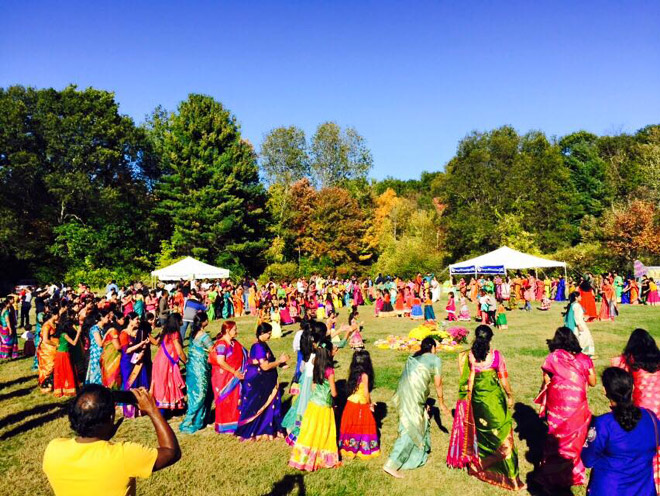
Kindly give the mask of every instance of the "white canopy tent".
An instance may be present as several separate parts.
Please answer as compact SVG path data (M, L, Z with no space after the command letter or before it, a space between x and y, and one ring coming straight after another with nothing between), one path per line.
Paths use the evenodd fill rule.
M503 246L491 252L465 261L449 265L450 274L490 273L494 273L494 269L499 268L504 272L512 270L563 267L566 275L566 263L539 257L523 253L505 246Z
M162 281L178 281L182 279L186 280L199 279L217 279L228 278L230 275L230 270L217 267L211 265L197 260L191 257L187 257L167 267L156 270L151 273L152 277L157 278Z

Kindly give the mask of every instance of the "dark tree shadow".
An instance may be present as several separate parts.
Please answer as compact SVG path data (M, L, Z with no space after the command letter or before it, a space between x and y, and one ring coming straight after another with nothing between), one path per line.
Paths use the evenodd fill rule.
M5 394L0 395L0 402L10 399L17 398L29 395L33 391L34 391L36 386L26 387L28 388L18 389Z
M436 424L440 430L444 433L449 434L449 430L442 424L442 421L439 408L436 406L436 400L432 398L429 398L426 403L429 410L430 417Z
M283 331L282 336L283 337L285 337L289 335L294 333L295 331L293 329L289 329L285 331ZM286 324L289 325L294 325L292 324Z
M303 475L299 474L293 475L289 474L286 475L279 481L274 484L270 492L264 494L263 496L271 496L290 495L297 489L297 494L300 496L306 496L306 490Z
M68 403L50 403L50 404L38 406L29 410L10 415L0 420L0 428L10 425L25 418L25 417L43 413L44 414L22 423L0 435L0 440L5 440L28 431L42 426L43 425L66 415L68 408Z
M29 381L36 380L36 376L24 376L6 382L0 383L0 390L19 384L21 384Z

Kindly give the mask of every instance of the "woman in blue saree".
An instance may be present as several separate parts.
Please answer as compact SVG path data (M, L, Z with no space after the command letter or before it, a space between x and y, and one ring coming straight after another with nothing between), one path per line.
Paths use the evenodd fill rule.
M267 343L272 331L270 324L262 323L257 326L256 336L258 341L250 349L247 371L242 386L239 421L235 434L243 440L272 439L281 435L281 395L279 389L277 367L286 364L289 358L287 354L283 354L276 360Z
M188 397L188 406L185 418L179 428L182 433L193 433L205 427L207 415L210 409L210 399L209 388L211 364L209 362L209 352L214 343L205 331L209 323L208 314L204 312L198 312L193 322L192 340L189 347L186 369L186 386Z
M225 319L232 318L234 315L234 306L233 301L230 290L225 290L223 294L223 299L222 318Z
M148 374L145 366L145 350L149 342L149 337L142 339L138 334L140 322L140 317L136 312L131 312L125 316L127 321L126 328L120 333L119 340L121 347L121 355L120 364L122 383L122 389L126 391L140 387L149 388L150 386ZM139 410L133 405L123 405L124 417L129 418L133 418L139 414Z

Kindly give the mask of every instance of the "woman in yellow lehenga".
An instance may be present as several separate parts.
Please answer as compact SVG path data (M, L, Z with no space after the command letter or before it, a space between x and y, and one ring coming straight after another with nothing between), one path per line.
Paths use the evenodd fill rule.
M53 313L50 317L46 316L47 319L41 327L41 336L38 351L37 349L38 359L38 381L42 392L46 393L53 391L54 368L59 340L54 337L57 324L59 321L59 313Z

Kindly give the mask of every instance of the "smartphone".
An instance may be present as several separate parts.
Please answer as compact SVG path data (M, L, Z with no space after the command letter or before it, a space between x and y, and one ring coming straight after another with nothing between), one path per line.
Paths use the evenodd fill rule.
M137 404L137 400L134 394L130 391L112 391L113 400L115 404L120 404L135 405Z

